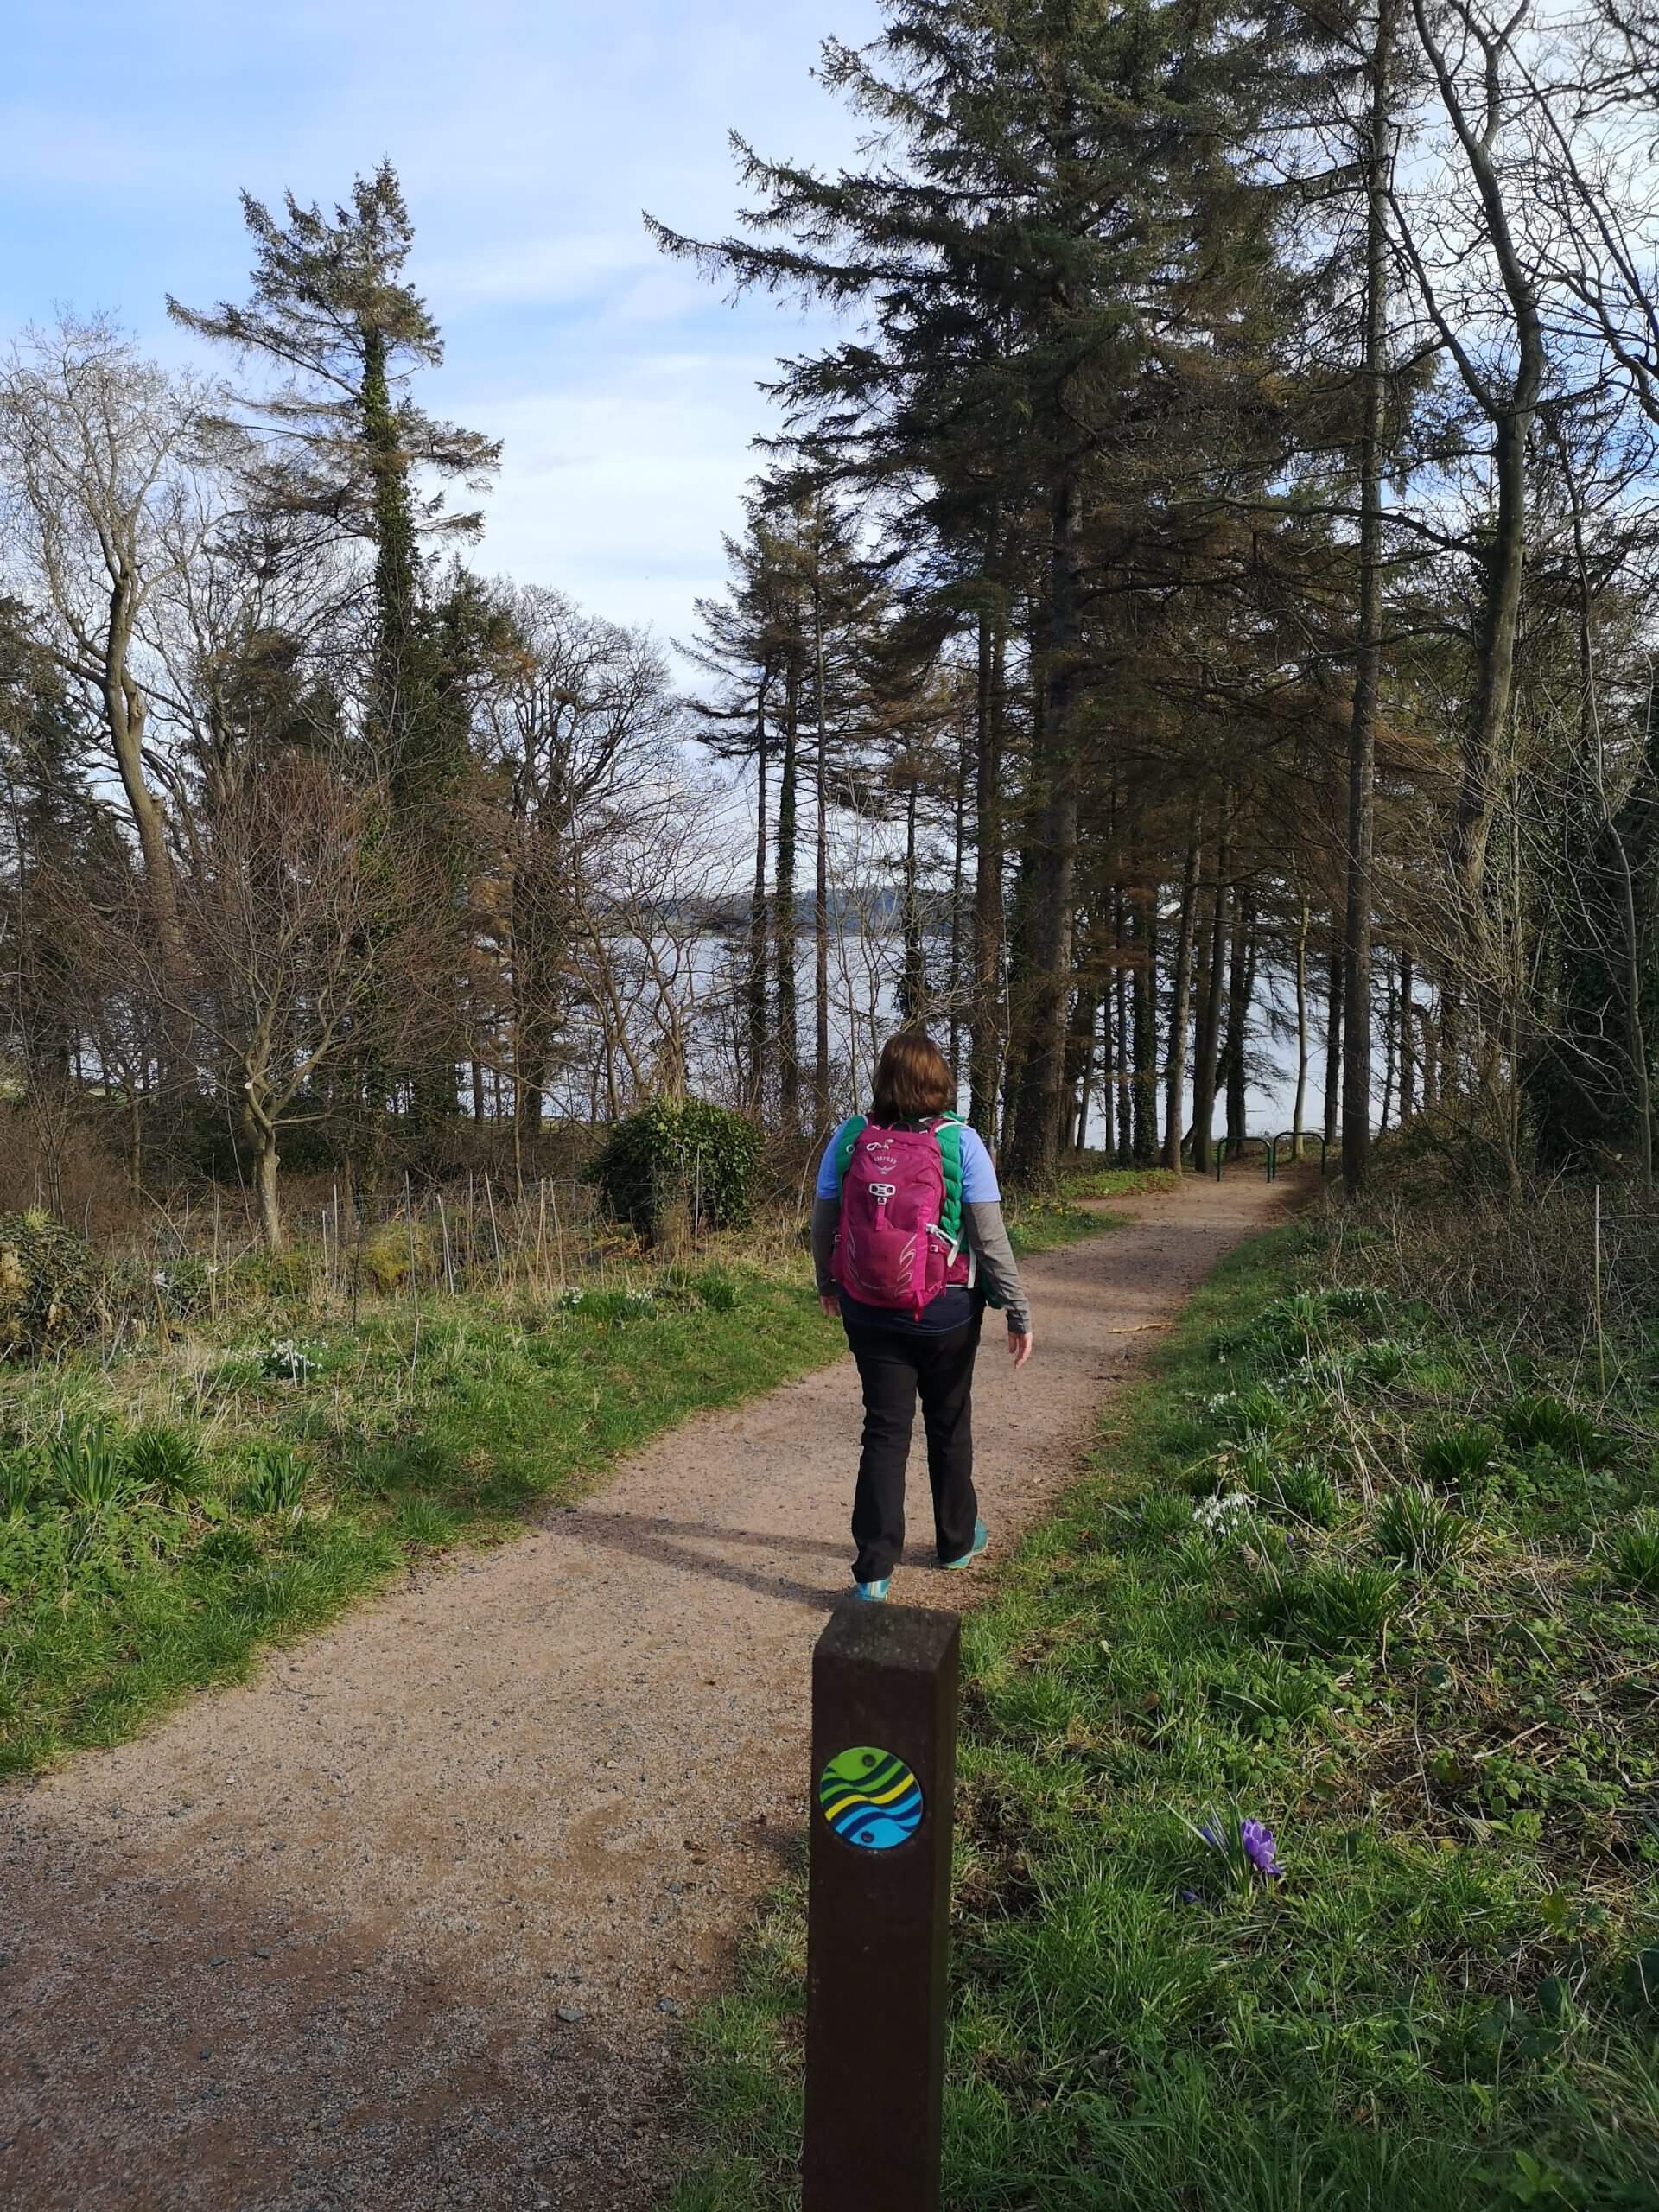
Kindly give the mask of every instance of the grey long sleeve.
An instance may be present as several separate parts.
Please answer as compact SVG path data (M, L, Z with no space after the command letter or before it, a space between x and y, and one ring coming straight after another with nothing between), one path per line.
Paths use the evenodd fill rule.
M1009 1328L1020 1335L1030 1332L1030 1312L999 1203L966 1204L963 1209L965 1239L975 1255L981 1280L993 1303L1003 1308ZM840 1200L818 1198L814 1202L811 1237L817 1287L821 1295L833 1293L832 1258L840 1218Z
M1018 1334L1029 1333L1031 1323L1030 1311L999 1203L994 1202L966 1203L963 1209L965 1237L977 1261L980 1277L992 1303L1003 1308L1009 1329Z

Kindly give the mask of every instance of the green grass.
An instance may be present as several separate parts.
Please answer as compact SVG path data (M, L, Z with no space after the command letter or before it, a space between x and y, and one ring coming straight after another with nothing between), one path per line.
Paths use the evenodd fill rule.
M1332 1283L1322 1233L1297 1226L1245 1246L1200 1293L1147 1380L1116 1404L1089 1477L1001 1573L989 1604L966 1621L944 2200L958 2212L1463 2212L1470 2207L1653 2208L1659 2201L1659 1486L1650 1385L1610 1408L1541 1412L1537 1380L1517 1407L1502 1356L1429 1313ZM755 1939L739 1988L697 2024L694 2082L699 2144L672 2201L678 2212L778 2212L798 2202L801 1898L785 1891ZM1274 1829L1283 1879L1255 1874L1238 1844L1243 1817Z
M1187 1179L1161 1168L1117 1168L1092 1166L1062 1172L1061 1186L1065 1197L1074 1201L1170 1192Z
M1013 1248L1017 1256L1031 1256L1128 1225L1121 1217L1098 1214L1068 1200L1014 1199L1009 1200L1005 1217Z
M475 1295L423 1302L418 1336L407 1300L368 1314L355 1335L341 1322L295 1338L190 1336L104 1366L94 1357L4 1375L0 1389L0 1772L28 1770L75 1746L114 1742L188 1688L242 1677L262 1646L318 1625L410 1556L508 1532L528 1501L571 1497L605 1465L695 1410L740 1401L837 1355L842 1345L798 1267L787 1277L736 1267L655 1278L651 1287L598 1289L543 1308Z

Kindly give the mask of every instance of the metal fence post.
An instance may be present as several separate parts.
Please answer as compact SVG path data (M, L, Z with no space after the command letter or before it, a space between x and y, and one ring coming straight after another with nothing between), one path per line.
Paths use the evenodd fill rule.
M803 2212L939 2212L957 1707L961 1632L955 1615L849 1601L839 1607L820 1637L813 1658L812 1762Z

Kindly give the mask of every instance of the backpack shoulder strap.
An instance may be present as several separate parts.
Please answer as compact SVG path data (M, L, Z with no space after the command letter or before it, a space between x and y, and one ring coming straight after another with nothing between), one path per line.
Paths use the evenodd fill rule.
M944 1179L944 1201L940 1227L955 1248L962 1239L963 1179L962 1144L963 1124L957 1117L946 1116L935 1122L932 1130L940 1149Z
M855 1115L843 1126L836 1143L835 1165L837 1185L844 1184L847 1170L858 1140L868 1125L868 1117Z

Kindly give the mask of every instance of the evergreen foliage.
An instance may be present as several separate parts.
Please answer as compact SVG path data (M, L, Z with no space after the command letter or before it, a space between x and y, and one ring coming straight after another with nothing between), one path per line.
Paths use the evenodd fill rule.
M705 1224L717 1229L741 1228L750 1218L756 1176L764 1147L763 1134L748 1117L701 1099L664 1096L617 1123L587 1171L616 1219L653 1238L665 1229L672 1214L698 1209Z

